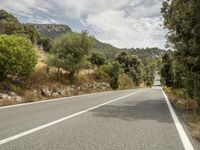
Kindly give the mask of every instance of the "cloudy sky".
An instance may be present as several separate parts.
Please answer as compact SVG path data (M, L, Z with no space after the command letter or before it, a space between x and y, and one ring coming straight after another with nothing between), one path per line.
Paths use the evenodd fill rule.
M163 0L0 0L0 8L8 11L12 13L19 18L19 20L23 22L40 23L49 23L64 24L68 25L75 31L80 31L86 29L98 39L103 42L109 43L115 46L120 48L141 47L158 47L163 48L166 42L165 37L166 32L162 26L162 21L160 12L160 8Z

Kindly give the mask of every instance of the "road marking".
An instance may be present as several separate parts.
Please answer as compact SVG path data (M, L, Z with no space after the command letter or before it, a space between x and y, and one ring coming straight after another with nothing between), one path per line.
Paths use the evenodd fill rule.
M162 91L167 103L169 109L174 122L178 132L181 139L181 141L183 145L185 150L194 150L194 149L189 139L182 126L175 112L172 107L170 102L167 96L163 90L161 87L161 89Z
M23 106L35 104L44 103L49 102L53 102L54 100L54 102L58 100L64 100L74 98L81 97L90 96L98 94L106 93L113 92L111 91L104 91L106 92L102 92L89 94L80 95L67 97L58 98L46 100L37 101L33 102L25 103L12 105L0 107L0 110L3 109L15 107Z
M90 111L100 107L114 102L125 98L144 91L146 90L140 90L142 91L137 91L133 93L117 98L107 102L103 103L87 109L76 113L63 118L57 120L43 125L29 130L19 134L13 136L2 140L0 141L0 145L2 145L9 142L17 139L27 135L38 131L54 125L62 122L69 119L77 116Z
M0 107L0 110L3 109L15 107L17 107L29 105L37 104L51 102L56 102L58 100L65 100L75 98L88 96L92 96L93 95L106 93L115 92L113 91L106 91L102 92L94 93L89 94L79 95L67 97L58 98L46 100L44 100L32 102L27 103L17 104L5 106ZM119 90L122 91L129 91L127 90Z

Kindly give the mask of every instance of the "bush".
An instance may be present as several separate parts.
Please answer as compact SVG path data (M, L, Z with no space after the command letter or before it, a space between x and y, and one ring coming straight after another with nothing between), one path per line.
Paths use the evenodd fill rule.
M106 73L103 66L99 68L95 71L95 77L97 80L108 81L109 82L110 81L110 77L109 77L108 73ZM105 64L105 66L106 66L106 65Z
M119 76L120 88L123 89L133 88L134 86L133 80L126 74L124 73Z
M93 52L90 58L89 59L92 64L98 66L98 67L104 64L105 64L106 60L106 56L102 53L97 52Z
M37 62L37 58L36 53L33 48L31 43L30 40L27 39L23 37L19 37L15 35L7 36L9 35L0 35L0 78L3 79L4 79L9 76L15 76L19 77L22 76L26 76L30 74L34 69Z
M99 76L97 76L101 79L105 79L109 80L110 84L113 89L118 89L120 84L119 81L120 70L120 66L117 62L113 61L115 62L112 62L108 64L102 65L98 70L98 72L97 70Z

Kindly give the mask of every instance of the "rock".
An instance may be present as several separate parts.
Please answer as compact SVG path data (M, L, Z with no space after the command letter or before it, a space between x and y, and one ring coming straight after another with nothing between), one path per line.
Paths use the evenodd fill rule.
M104 82L102 82L102 86L106 86L106 83Z
M105 91L106 89L105 85L104 87L103 85L102 90Z
M13 97L17 95L16 94L15 92L9 92L8 95Z
M96 83L96 87L99 88L101 87L101 83Z
M0 93L0 99L2 99L3 93Z
M70 85L72 86L70 87L75 89L77 87L74 85Z
M52 94L52 92L46 87L44 87L41 89L42 95L47 96L51 96Z
M55 92L51 95L54 97L59 97L61 95L59 93Z
M10 96L7 94L5 94L1 93L0 95L0 99L7 100L5 99L9 99Z
M110 84L108 83L107 82L105 86L107 87L110 87Z
M66 95L65 94L65 90L64 89L60 89L56 91L62 96Z
M35 88L35 90L33 90L33 94L36 98L38 96L38 92Z
M22 102L22 100L23 100L21 96L15 96L15 101L18 102Z

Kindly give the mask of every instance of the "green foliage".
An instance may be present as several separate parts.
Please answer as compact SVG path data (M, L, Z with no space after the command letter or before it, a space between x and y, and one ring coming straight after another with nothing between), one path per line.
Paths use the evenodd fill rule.
M1 9L0 12L0 21L5 22L9 22L18 23L18 22L17 18L5 11L6 10Z
M52 39L43 37L44 38L41 38L39 39L37 44L42 46L42 47L45 52L49 52L51 50L52 46L52 41L53 43Z
M167 51L157 48L134 48L136 49L132 48L131 49L127 49L127 50L130 54L138 56L141 60L144 59L152 59L161 58L166 52Z
M162 83L166 85L167 86L172 86L173 83L172 78L172 74L171 70L172 66L172 57L170 53L166 53L163 57L163 61L162 63L163 65L161 69L161 79Z
M4 35L0 35L0 74L1 80L9 76L7 75L14 76L19 76L17 77L29 75L34 69L37 62L36 52L34 50L29 40L26 39L26 38L13 35L12 36Z
M91 49L93 43L93 39L90 36L89 37L87 32L84 32L80 33L69 33L62 36L58 38L54 41L52 50L51 51L51 55L48 61L48 65L51 67L56 67L64 69L69 72L69 77L71 81L73 81L74 75L77 72L85 66L86 58L86 57Z
M120 84L119 82L120 68L120 64L119 66L118 62L114 62L116 61L112 62L110 65L110 69L109 67L108 73L111 78L111 82L110 83L112 88L114 89L118 89Z
M119 83L120 68L120 64L119 66L118 62L114 61L113 62L106 64L100 67L100 69L103 75L106 76L106 73L110 78L110 84L113 89L118 89L120 84Z
M154 68L152 70L152 66L146 65L148 66L143 66L143 70L142 77L145 85L149 87L151 87L153 85L156 71Z
M23 34L29 39L30 39L33 44L34 44L38 43L36 42L39 41L41 37L38 31L31 25L27 24L28 25L23 25L23 33L21 34Z
M10 14L4 10L0 10L0 34L5 34L9 35L16 34L20 36L24 36L31 40L32 43L34 44L39 40L40 36L39 32L31 25L27 24L22 24L18 21L16 17L15 17L11 14Z
M98 67L104 64L105 64L106 60L106 58L104 54L102 53L97 52L93 52L90 58L89 59L92 64L98 66Z
M128 74L133 80L136 85L139 85L141 82L141 62L138 58L137 56L132 55L125 51L120 51L122 52L118 53L115 59L121 66L126 74Z
M161 10L163 14L165 27L169 29L168 40L172 46L175 50L173 56L172 69L173 74L175 71L176 73L172 75L173 79L174 80L170 82L183 82L183 87L186 89L188 96L197 100L200 101L199 96L200 90L199 89L200 81L199 79L200 69L200 15L199 11L200 5L200 1L196 0L174 0L170 1L168 0L163 3L163 7Z

